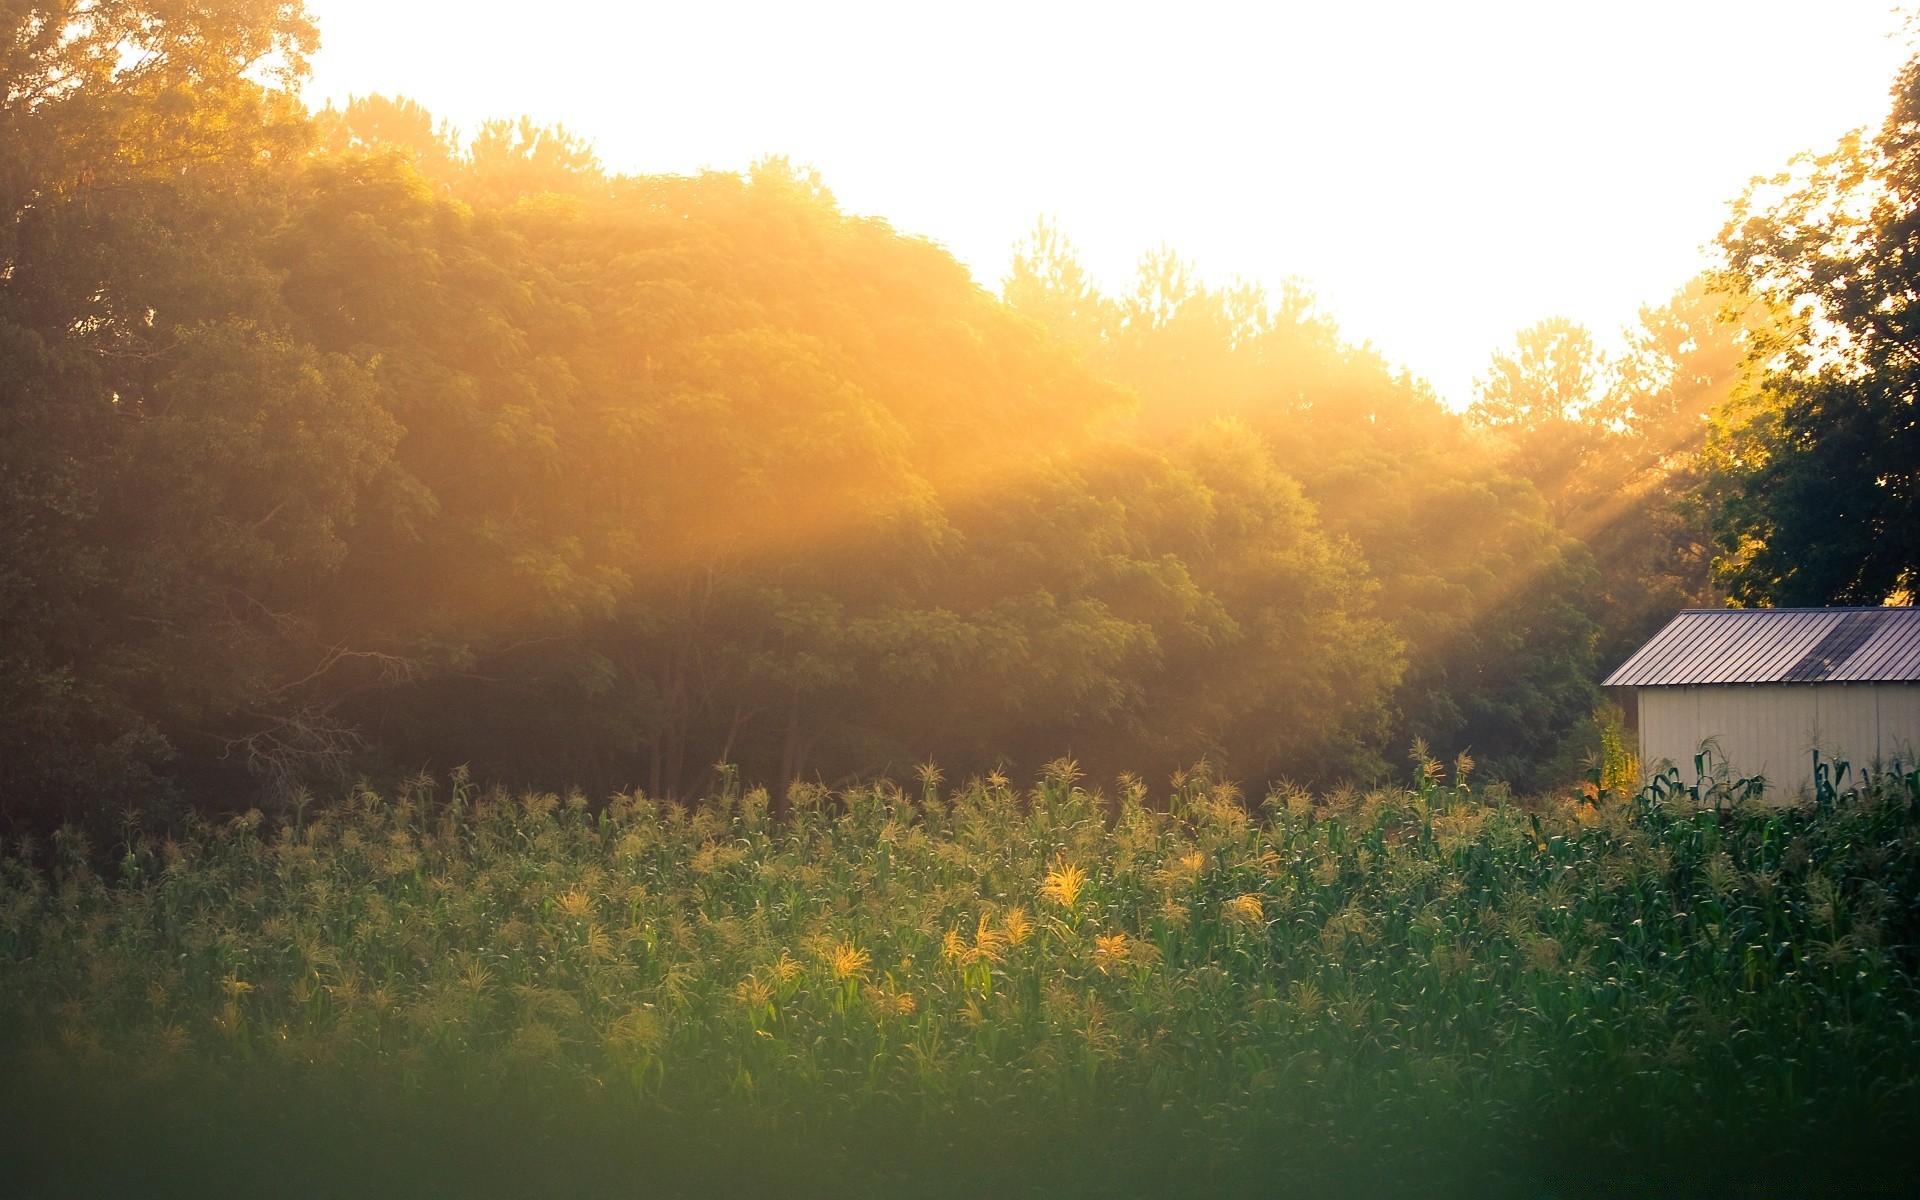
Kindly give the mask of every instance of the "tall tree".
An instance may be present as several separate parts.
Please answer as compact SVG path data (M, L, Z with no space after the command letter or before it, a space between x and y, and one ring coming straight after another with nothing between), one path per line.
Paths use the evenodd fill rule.
M288 338L274 274L260 258L306 141L305 117L293 93L314 35L298 4L235 0L189 5L104 2L7 7L0 20L0 547L0 806L62 810L134 799L170 755L187 748L196 767L284 764L288 754L338 756L346 732L315 719L304 682L324 676L338 651L315 638L309 597L343 561L345 537L399 435L359 365Z
M1549 318L1519 332L1513 350L1495 352L1486 375L1477 381L1477 395L1469 410L1470 419L1495 435L1505 468L1533 483L1559 518L1587 498L1591 466L1616 430L1600 418L1606 367L1587 328L1562 317Z
M1920 58L1896 78L1889 115L1875 137L1849 136L1828 154L1808 158L1744 196L1719 238L1732 281L1789 317L1781 335L1761 345L1768 370L1753 397L1725 411L1716 438L1713 488L1725 579L1733 597L1750 604L1879 603L1920 590Z

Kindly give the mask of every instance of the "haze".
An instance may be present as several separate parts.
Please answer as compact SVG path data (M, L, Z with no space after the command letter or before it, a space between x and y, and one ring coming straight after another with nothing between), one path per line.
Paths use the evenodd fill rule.
M740 168L768 153L818 168L845 205L943 243L994 287L1016 242L1042 214L1054 218L1105 284L1123 281L1142 251L1165 242L1214 277L1307 278L1354 339L1368 339L1461 404L1492 349L1541 316L1564 313L1608 336L1698 269L1727 202L1751 176L1878 117L1902 53L1898 16L1879 0L1776 3L1185 5L610 4L573 1L547 4L534 24L504 5L315 0L323 41L309 95L315 103L375 91L408 93L457 126L524 112L590 137L611 170L651 173Z

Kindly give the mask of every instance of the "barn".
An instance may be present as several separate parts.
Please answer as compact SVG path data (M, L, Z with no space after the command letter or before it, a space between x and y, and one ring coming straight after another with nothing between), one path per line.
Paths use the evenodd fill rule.
M1687 610L1677 616L1606 679L1602 686L1619 698L1637 735L1642 769L1651 774L1670 761L1692 782L1695 754L1712 738L1735 776L1765 776L1768 800L1785 804L1811 792L1814 748L1827 759L1849 761L1856 771L1873 764L1920 763L1920 609L1909 607L1797 609Z

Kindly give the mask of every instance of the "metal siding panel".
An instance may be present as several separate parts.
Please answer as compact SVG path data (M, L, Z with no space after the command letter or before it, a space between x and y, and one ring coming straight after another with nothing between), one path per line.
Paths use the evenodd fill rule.
M1643 770L1649 774L1666 759L1681 769L1682 775L1690 778L1692 748L1684 742L1685 735L1697 723L1694 714L1696 699L1693 689L1644 689L1640 694L1642 723L1641 750Z
M1811 791L1811 754L1819 724L1819 688L1803 686L1769 685L1761 701L1769 706L1771 722L1766 772L1771 782L1770 791L1772 800L1783 804Z
M1699 691L1699 722L1694 734L1696 743L1712 739L1719 749L1716 759L1737 765L1739 774L1751 773L1748 764L1753 760L1752 732L1748 727L1751 712L1740 702L1747 690L1722 687L1706 687Z
M1856 776L1865 768L1876 763L1879 755L1875 689L1869 685L1823 684L1812 689L1817 699L1817 731L1820 749L1826 758L1850 762ZM1810 754L1807 769L1811 772Z
M1735 774L1741 776L1761 775L1767 779L1770 792L1777 798L1794 790L1793 766L1795 757L1793 750L1795 714L1790 699L1785 706L1773 686L1756 686L1744 689L1753 719L1753 733L1742 758L1736 761Z
M1878 715L1878 739L1883 758L1890 762L1896 758L1909 769L1920 763L1920 684L1904 683L1890 683L1875 686Z
M1710 740L1719 748L1714 759L1735 761L1745 749L1746 738L1735 724L1741 713L1727 687L1705 687L1697 690L1696 724L1689 739L1693 748L1689 754L1698 753L1700 746ZM1692 771L1693 767L1689 760L1683 768L1683 773Z
M1739 766L1739 775L1765 775L1776 795L1797 787L1794 720L1803 708L1810 717L1813 706L1811 696L1795 704L1794 698L1800 691L1767 686L1748 689L1748 704L1755 717L1755 734L1750 758Z
M1811 750L1818 741L1824 758L1849 760L1856 775L1876 759L1889 766L1896 756L1909 768L1920 762L1920 684L1899 683L1878 685L1785 684L1658 687L1639 689L1641 761L1649 776L1662 759L1670 760L1689 784L1694 780L1693 759L1704 739L1715 736L1735 778L1762 774L1768 778L1767 801L1787 805L1811 794Z
M1660 721L1648 730L1646 741L1647 764L1650 768L1658 756L1671 759L1689 783L1694 779L1694 758L1702 743L1712 738L1721 750L1715 762L1724 763L1733 779L1760 775L1768 779L1767 798L1774 803L1791 803L1808 787L1811 757L1807 752L1816 718L1814 688L1781 685L1716 685L1692 688L1656 689L1651 707L1660 713Z

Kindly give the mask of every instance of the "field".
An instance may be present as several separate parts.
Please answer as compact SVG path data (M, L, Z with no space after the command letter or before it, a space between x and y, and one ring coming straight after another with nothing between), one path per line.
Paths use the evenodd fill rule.
M773 814L765 792L728 787L700 807L479 791L458 778L152 837L130 829L125 847L13 844L0 867L0 1022L6 1057L1 1165L27 1195L134 1189L146 1194L425 1194L1161 1195L1385 1192L1567 1195L1770 1185L1785 1193L1873 1164L1852 1186L1898 1188L1920 1107L1914 934L1920 922L1920 774L1887 774L1805 810L1697 808L1690 798L1609 792L1524 805L1425 762L1413 789L1246 798L1199 772L1158 797L1126 780L1115 796L1086 790L1063 761L1028 791L1000 779L795 793Z

